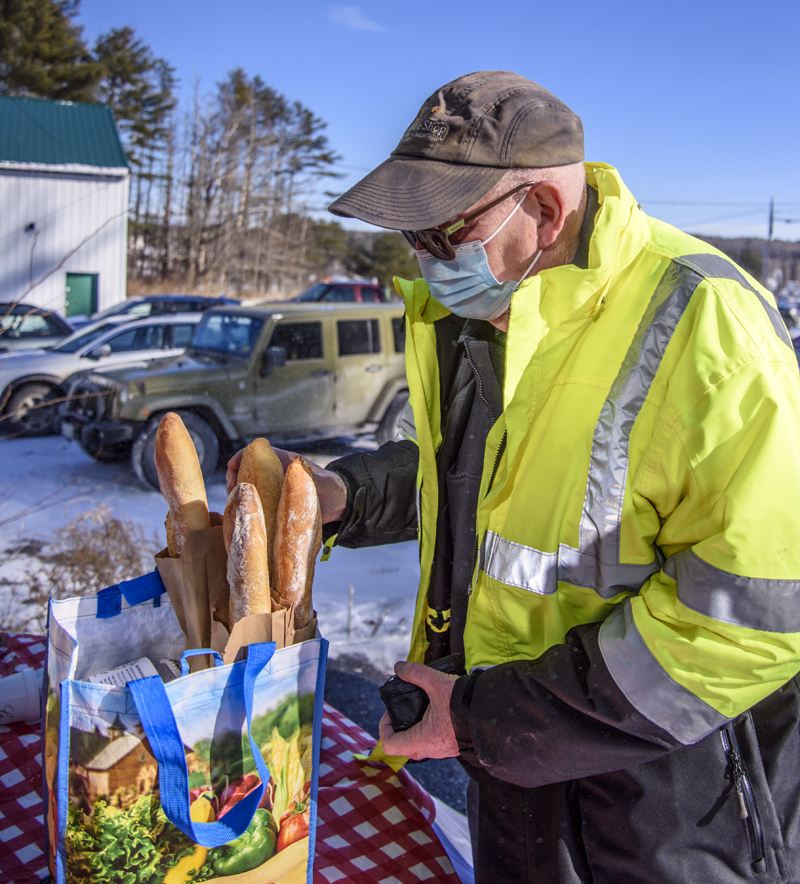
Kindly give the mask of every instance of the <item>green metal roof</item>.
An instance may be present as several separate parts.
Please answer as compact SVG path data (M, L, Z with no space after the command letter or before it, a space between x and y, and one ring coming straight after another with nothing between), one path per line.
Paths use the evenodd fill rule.
M106 168L121 168L129 166L120 140L112 110L106 105L21 97L0 96L0 162L30 163L61 166L73 164Z

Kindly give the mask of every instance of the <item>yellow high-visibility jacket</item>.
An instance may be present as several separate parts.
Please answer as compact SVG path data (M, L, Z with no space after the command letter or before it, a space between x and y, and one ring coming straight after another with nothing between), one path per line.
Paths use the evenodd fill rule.
M532 660L563 640L573 626L602 622L598 646L614 682L641 714L682 744L692 744L777 689L800 670L800 378L796 356L771 294L714 248L645 215L612 167L587 163L587 179L600 195L586 270L570 265L547 269L524 281L513 296L507 342L502 414L487 439L477 524L478 559L472 583L464 639L468 671L517 660ZM447 314L421 280L395 282L407 305L406 363L419 455L417 480L421 575L410 659L424 659L426 619L442 615L428 608L426 591L432 562L438 506L436 451L441 442L439 373L434 322Z

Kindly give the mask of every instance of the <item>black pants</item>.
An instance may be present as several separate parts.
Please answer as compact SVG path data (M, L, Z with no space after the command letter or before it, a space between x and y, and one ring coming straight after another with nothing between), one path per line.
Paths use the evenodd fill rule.
M791 682L722 730L711 734L698 743L675 751L660 759L626 770L528 789L471 770L467 804L477 884L528 882L535 884L736 884L753 881L763 884L795 884L800 881L800 735L798 731L798 692ZM738 748L741 767L732 754Z

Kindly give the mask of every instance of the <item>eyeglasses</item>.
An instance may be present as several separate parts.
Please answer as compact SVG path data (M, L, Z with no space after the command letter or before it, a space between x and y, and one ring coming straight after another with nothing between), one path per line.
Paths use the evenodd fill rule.
M456 257L453 247L449 240L449 236L469 224L477 217L493 208L520 190L531 186L536 182L526 182L521 184L482 207L446 227L412 231L400 231L409 243L415 248L418 240L434 257L444 260L452 260Z

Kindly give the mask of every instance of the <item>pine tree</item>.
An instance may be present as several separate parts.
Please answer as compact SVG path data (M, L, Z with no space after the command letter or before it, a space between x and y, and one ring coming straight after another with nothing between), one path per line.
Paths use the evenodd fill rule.
M150 48L141 41L130 27L121 27L99 37L95 45L94 53L103 74L96 93L97 100L109 105L114 112L121 138L132 167L131 214L131 237L134 244L141 242L141 254L152 248L154 238L164 239L163 231L171 219L158 217L162 207L161 190L171 190L168 150L171 132L170 117L176 105L174 91L177 83L174 68L163 59L155 57ZM137 258L134 245L132 260L135 269Z
M383 286L391 286L394 275L401 278L414 279L420 275L419 266L413 250L400 232L384 231L379 233L371 234L368 239L364 236L352 238L350 247L344 257L344 262L349 271L355 274L369 278L376 277Z
M82 39L82 29L72 21L78 10L79 0L0 0L0 94L32 96L75 101L92 101L102 72Z
M138 39L131 27L121 27L99 37L95 45L94 54L101 70L101 78L95 99L110 106L114 112L120 132L130 160L134 165L143 165L150 150L165 139L167 131L167 118L175 106L174 90L176 85L174 68L162 59L154 57L151 49Z

